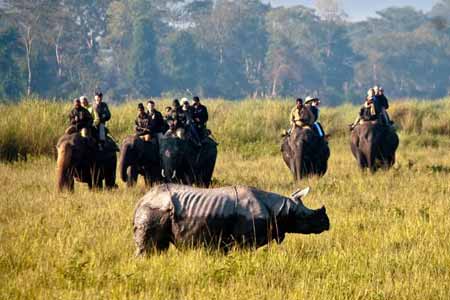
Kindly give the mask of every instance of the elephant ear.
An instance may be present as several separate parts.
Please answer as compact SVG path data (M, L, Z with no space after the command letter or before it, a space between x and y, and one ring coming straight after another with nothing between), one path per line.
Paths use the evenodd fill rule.
M296 199L301 199L307 196L311 190L311 189L312 188L308 187L304 189L300 189L295 192L291 195L291 198Z

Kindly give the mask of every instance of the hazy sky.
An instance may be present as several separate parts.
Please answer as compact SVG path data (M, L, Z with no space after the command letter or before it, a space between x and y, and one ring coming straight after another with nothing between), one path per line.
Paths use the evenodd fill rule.
M391 6L412 6L420 10L426 11L430 10L434 3L438 2L438 0L341 0L345 11L349 16L351 20L358 20L363 19L369 16L374 16L375 12ZM264 2L270 2L273 6L286 5L284 6L293 5L297 5L299 4L309 6L313 6L315 0L267 0Z

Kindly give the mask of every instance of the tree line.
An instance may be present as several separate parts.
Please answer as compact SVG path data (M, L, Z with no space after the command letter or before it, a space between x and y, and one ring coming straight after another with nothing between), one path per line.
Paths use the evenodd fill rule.
M336 105L346 101L360 102L367 88L376 84L382 84L390 97L438 98L449 94L450 68L450 0L441 0L428 12L418 11L411 7L393 7L377 12L377 17L357 22L349 22L335 0L316 1L316 9L300 6L275 8L258 0L122 0L2 0L0 4L0 99L14 100L26 95L64 99L101 90L111 99L118 101L130 98L195 94L205 97L221 97L229 99L238 99L246 97L288 97L310 94L320 96L327 105Z

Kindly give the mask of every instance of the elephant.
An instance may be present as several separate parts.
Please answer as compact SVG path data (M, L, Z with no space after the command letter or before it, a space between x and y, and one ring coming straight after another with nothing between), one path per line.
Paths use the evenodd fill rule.
M290 134L285 136L283 139L281 148L283 159L293 175L295 180L300 180L305 177L311 175L317 175L322 176L326 173L328 166L328 160L330 156L330 150L327 141L312 130L308 128L295 127Z
M119 163L119 168L122 181L126 182L129 187L133 186L137 183L138 175L144 176L145 183L148 187L157 182L161 182L161 167L159 153L159 147L157 139L153 139L149 141L145 141L137 135L130 135L124 139L121 145Z
M399 145L399 139L397 134L392 126L381 124L376 121L369 121L358 125L352 130L351 137L351 150L358 163L359 167L363 170L368 168L371 172L375 172L380 166L385 169L388 169L395 164L395 157L396 151Z
M209 137L203 138L201 145L197 145L189 139L183 139L172 136L165 136L160 141L160 155L162 171L161 173L167 183L182 183L188 185L194 184L207 187L211 184L212 177L217 157L217 143Z
M76 132L72 133L65 133L59 140L57 144L57 187L59 191L67 190L74 191L74 180L84 183L87 183L90 189L94 187L99 189L103 188L103 180L107 189L111 189L116 187L116 176L117 156L116 158L117 147L113 141L108 138L103 150L99 150L97 145L92 138L86 137L82 137L80 133Z

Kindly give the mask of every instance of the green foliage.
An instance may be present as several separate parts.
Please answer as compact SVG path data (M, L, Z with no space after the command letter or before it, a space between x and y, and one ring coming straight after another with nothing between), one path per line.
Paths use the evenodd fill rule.
M449 94L450 9L447 1L439 1L428 14L409 7L391 7L378 12L377 17L359 22L347 22L335 1L316 1L317 10L300 6L274 8L260 0L233 1L133 0L118 1L110 0L89 1L61 0L42 0L31 2L24 0L3 0L7 4L1 9L2 21L1 27L10 28L17 34L1 41L0 51L6 51L1 58L0 92L5 98L14 100L21 94L34 93L38 96L63 98L84 94L90 95L99 88L116 101L137 97L147 97L179 93L188 90L203 97L232 99L303 96L310 94L320 95L330 105L338 105L345 102L357 102L367 89L375 84L383 85L390 97L412 97L441 98Z
M5 31L1 30L0 35L0 99L15 99L19 98L20 94L23 89L22 85L21 70L15 58L23 51L18 45L18 32L12 28L7 28ZM2 26L4 22L0 22L0 27Z
M156 51L157 45L155 33L151 22L147 19L139 19L134 25L133 37L130 50L131 54L129 64L129 77L132 91L130 92L135 96L146 96L157 95L160 93L158 80L159 76L159 72L156 61Z

